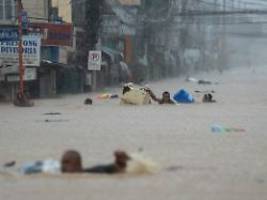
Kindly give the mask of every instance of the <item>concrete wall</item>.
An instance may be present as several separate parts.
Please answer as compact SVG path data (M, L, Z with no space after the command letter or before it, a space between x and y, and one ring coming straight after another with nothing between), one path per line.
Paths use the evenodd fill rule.
M44 21L48 21L49 15L49 8L50 0L22 0L23 5L25 10L28 12L28 16L31 17L30 20L31 22Z
M71 23L72 21L71 5L70 1L62 0L52 0L52 3L53 7L58 7L59 13L59 17L63 17L61 18L66 22L67 22ZM77 2L79 3L78 1L72 1L73 3Z

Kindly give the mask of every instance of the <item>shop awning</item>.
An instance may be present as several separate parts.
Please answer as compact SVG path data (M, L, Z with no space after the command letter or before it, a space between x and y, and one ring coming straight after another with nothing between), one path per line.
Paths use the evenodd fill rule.
M115 56L122 56L122 52L119 51L108 47L103 46L102 48L101 46L101 51L105 53L110 57L112 62L114 63L115 59Z

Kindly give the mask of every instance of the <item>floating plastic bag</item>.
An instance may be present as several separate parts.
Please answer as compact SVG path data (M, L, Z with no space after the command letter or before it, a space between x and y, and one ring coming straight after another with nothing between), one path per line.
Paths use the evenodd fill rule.
M31 174L42 173L47 173L52 174L61 172L60 171L60 163L58 161L49 159L48 160L38 161L36 161L24 164L21 168L20 170L22 174L27 174L27 175Z
M156 163L140 154L134 153L136 154L130 154L131 159L128 164L127 167L126 172L132 174L150 174L157 173L160 169L160 167Z
M186 90L182 89L183 90L178 91L173 97L174 100L179 103L194 103L194 99L192 95L188 92Z
M129 91L125 92L121 98L121 103L128 104L139 105L143 105L150 104L151 102L150 96L144 89L140 88L135 88L131 87L130 89L129 87Z

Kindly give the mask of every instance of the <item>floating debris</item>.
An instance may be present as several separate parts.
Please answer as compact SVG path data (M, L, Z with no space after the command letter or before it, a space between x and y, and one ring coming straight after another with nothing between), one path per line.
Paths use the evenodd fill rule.
M59 112L51 112L47 113L44 113L44 115L61 115L61 113Z

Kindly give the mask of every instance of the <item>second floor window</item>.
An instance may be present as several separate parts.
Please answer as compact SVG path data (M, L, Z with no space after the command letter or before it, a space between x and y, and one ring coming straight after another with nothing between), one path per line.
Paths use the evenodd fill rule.
M14 18L15 14L15 1L13 0L0 0L0 20L10 20Z

